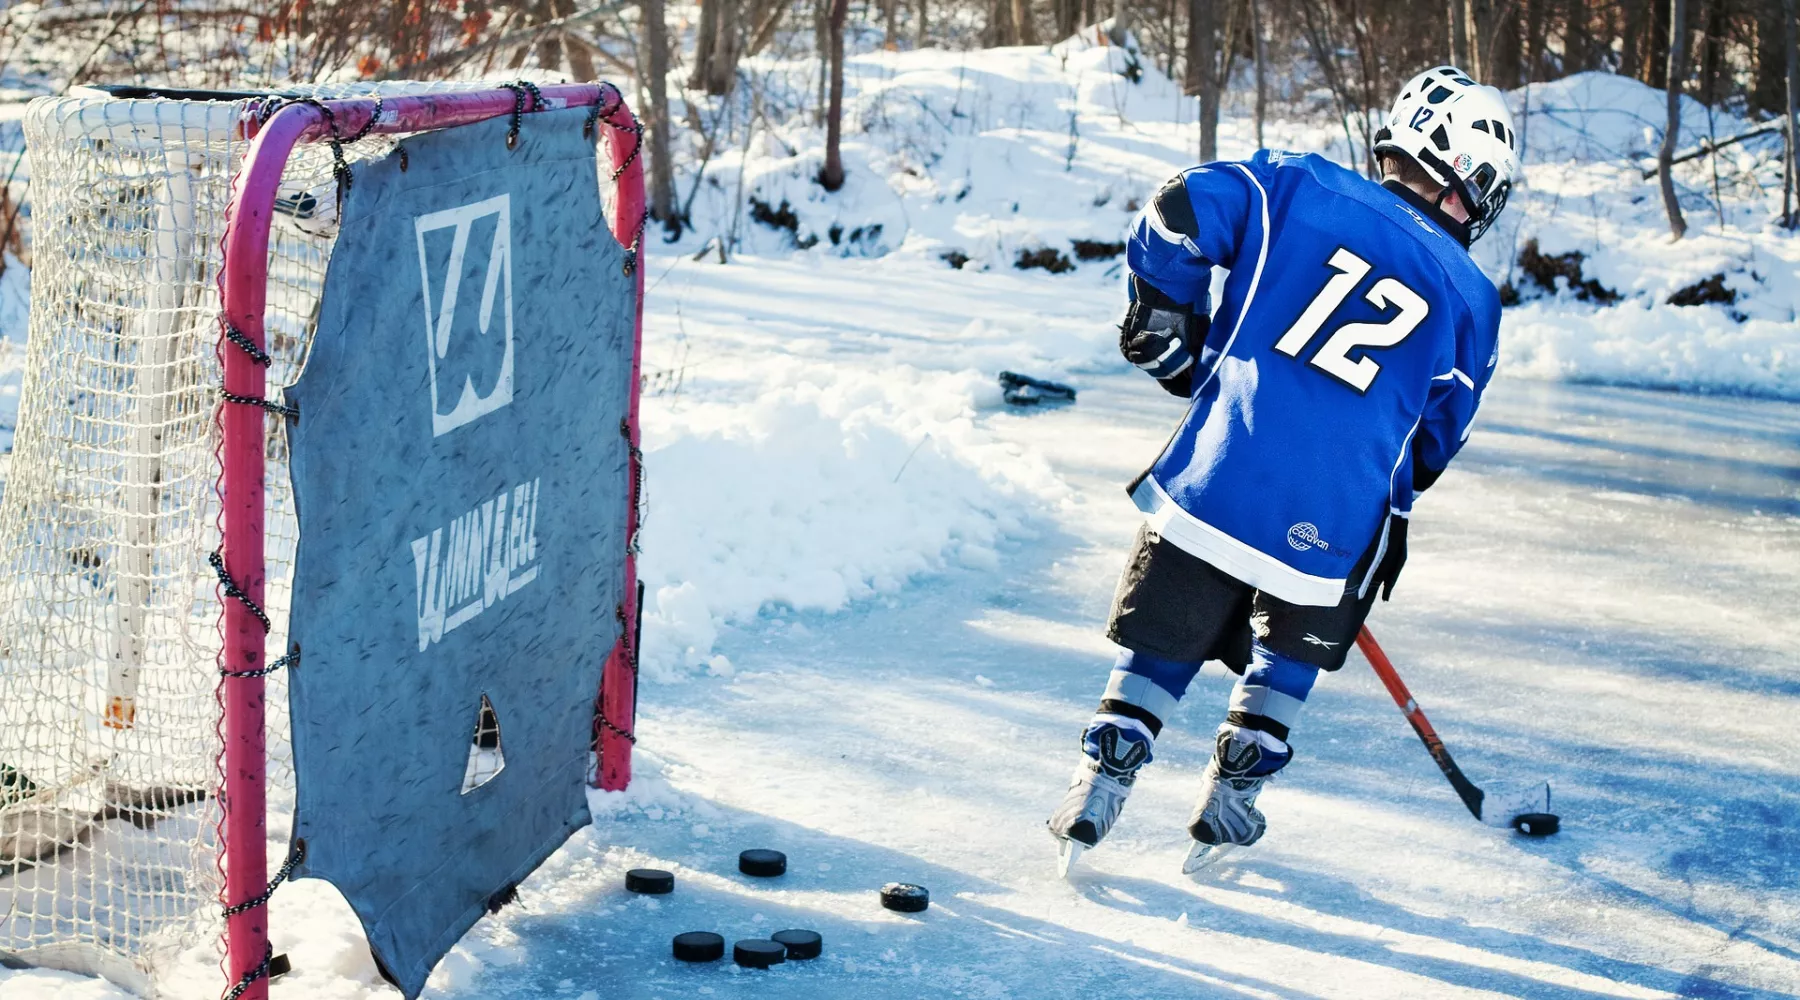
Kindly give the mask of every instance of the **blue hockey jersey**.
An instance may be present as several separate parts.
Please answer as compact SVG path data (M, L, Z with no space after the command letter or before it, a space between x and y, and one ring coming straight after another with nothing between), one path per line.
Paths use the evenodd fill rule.
M1496 288L1427 207L1315 155L1262 151L1246 162L1219 162L1187 170L1138 215L1127 251L1131 271L1176 301L1204 310L1213 265L1230 270L1209 332L1196 357L1191 408L1164 451L1132 493L1160 536L1240 580L1294 604L1332 605L1367 582L1350 578L1364 552L1384 541L1388 515L1411 512L1415 460L1432 473L1442 471L1463 443L1497 360L1499 305Z

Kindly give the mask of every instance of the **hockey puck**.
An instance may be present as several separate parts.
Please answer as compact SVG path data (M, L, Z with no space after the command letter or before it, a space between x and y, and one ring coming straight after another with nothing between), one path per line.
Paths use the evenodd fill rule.
M751 849L740 852L738 868L744 874L759 877L773 877L782 875L786 872L787 858L782 852L768 849Z
M925 887L913 884L896 882L884 885L880 891L881 906L890 910L906 913L924 912L929 906L929 892Z
M766 968L784 962L787 954L786 945L767 939L745 939L735 943L733 951L734 960L737 965L749 968Z
M1513 825L1518 832L1530 837L1543 837L1557 833L1560 828L1560 819L1556 814L1544 813L1525 813L1514 818Z
M700 963L716 961L724 956L724 940L721 935L711 932L695 931L680 934L674 937L672 947L674 958L686 962Z
M817 958L822 953L822 936L816 932L803 929L789 929L776 932L771 935L771 940L786 947L786 957L790 960L803 960Z
M654 869L631 869L625 873L625 886L628 891L641 894L667 894L673 891L675 882L673 874L667 871Z

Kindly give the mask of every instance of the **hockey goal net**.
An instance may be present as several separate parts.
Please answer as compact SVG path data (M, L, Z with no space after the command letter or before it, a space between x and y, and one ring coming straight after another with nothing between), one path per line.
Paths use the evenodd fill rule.
M288 92L281 98L214 99L96 93L35 101L26 120L35 246L29 338L13 456L0 503L0 958L97 974L145 995L192 995L191 969L209 970L208 988L255 998L266 991L266 918L240 911L227 930L220 906L255 901L284 850L293 789L284 672L221 677L222 650L243 639L217 558L231 517L221 503L221 455L231 449L221 392L238 347L223 341L221 289L228 216L254 138L278 108L303 111L313 124L295 135L270 206L236 206L237 213L270 209L265 300L256 346L267 354L265 393L275 406L304 363L336 232L335 201L340 165L383 156L403 134L553 107L594 106L614 232L634 250L643 212L635 122L611 86L382 85ZM287 648L288 588L298 537L281 422L256 413L248 424L264 468L261 605L270 662ZM600 749L616 752L607 784L623 784L629 745L609 732ZM267 823L251 791L228 788L229 780L266 773ZM228 556L233 581L247 580L241 556ZM263 721L243 713L268 705L265 752Z

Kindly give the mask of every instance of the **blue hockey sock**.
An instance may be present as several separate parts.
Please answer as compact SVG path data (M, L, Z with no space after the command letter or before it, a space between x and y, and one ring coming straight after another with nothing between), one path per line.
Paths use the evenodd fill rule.
M1291 729L1297 722L1305 701L1318 676L1318 668L1275 653L1258 640L1252 643L1252 664L1233 689L1225 726L1238 730L1242 739L1254 739L1262 746L1262 759L1252 770L1251 777L1270 774L1284 766L1293 755L1287 742Z
M1152 737L1159 733L1163 723L1172 713L1177 703L1202 666L1202 662L1172 660L1123 649L1118 656L1101 701L1100 713L1124 716L1140 721Z

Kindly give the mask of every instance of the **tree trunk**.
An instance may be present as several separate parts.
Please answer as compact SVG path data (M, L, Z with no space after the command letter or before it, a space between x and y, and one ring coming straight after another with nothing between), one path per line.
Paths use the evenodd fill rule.
M1649 27L1646 34L1647 52L1644 82L1655 89L1671 89L1668 73L1672 53L1670 23L1672 3L1652 0L1650 7ZM1686 2L1681 5L1685 14Z
M554 72L563 69L563 46L561 36L551 32L540 40L537 47L538 64L541 69ZM534 6L533 14L535 23L543 23L554 19L557 15L555 0L542 0Z
M1727 25L1726 14L1726 0L1706 0L1700 64L1700 77L1696 95L1710 107L1718 105L1726 95L1722 88Z
M715 38L712 47L706 83L706 93L715 97L726 94L732 90L742 46L740 25L743 0L709 0L718 7Z
M1546 79L1552 71L1549 55L1546 51L1551 0L1530 0L1525 20L1523 83L1529 84Z
M928 0L918 0L915 48L922 49L928 46Z
M646 71L649 99L644 118L649 130L650 212L672 235L679 235L682 225L675 208L673 171L670 156L671 141L667 97L667 86L669 46L665 16L664 0L642 0L641 9L645 27Z
M1132 28L1132 13L1127 0L1113 0L1112 25L1107 37L1113 45L1123 47Z
M1782 0L1785 18L1786 82L1787 155L1785 161L1786 186L1800 201L1800 40L1796 40L1800 32L1797 22L1800 17L1800 5L1794 0ZM1784 195L1784 208L1789 228L1800 228L1800 204L1788 209Z
M1031 0L1010 0L1011 18L1014 28L1014 45L1035 46L1040 44L1036 30Z
M829 18L830 46L830 79L825 162L820 177L820 183L828 191L834 192L842 188L845 180L845 172L841 157L842 111L844 83L844 33L849 0L833 0Z
M1073 35L1080 27L1081 6L1079 0L1056 0L1054 7L1056 40L1059 42Z
M1567 0L1563 7L1564 18L1561 74L1571 74L1590 70L1599 66L1592 28L1592 14L1587 5L1587 0ZM1550 75L1551 67L1545 64L1546 80Z
M709 76L709 68L712 61L712 52L717 33L720 7L731 0L700 0L700 21L696 32L694 62L688 81L689 88L699 90L705 89Z
M1468 72L1469 66L1467 13L1466 0L1448 0L1449 47L1449 63Z
M898 17L901 0L885 0L884 49L891 51L897 51L898 47L899 29Z
M1485 68L1488 79L1484 81L1503 90L1509 90L1518 86L1521 81L1521 65L1522 59L1519 9L1517 0L1497 0L1491 19L1492 23L1487 34Z
M1012 44L1014 33L1012 25L1010 0L987 0L987 19L982 34L982 43L984 47L997 47Z
M1678 202L1672 176L1672 160L1679 140L1682 82L1686 74L1686 31L1676 29L1670 39L1664 75L1669 82L1667 89L1667 123L1659 154L1659 177L1662 196L1674 240L1682 239L1687 227ZM1669 0L1670 24L1680 27L1686 23L1687 0Z
M1786 25L1792 25L1792 15L1784 17L1785 0L1764 0L1758 7L1756 23L1755 67L1749 103L1753 109L1772 115L1784 113L1786 85L1786 64L1785 41Z
M1467 45L1467 63L1461 67L1478 82L1489 83L1490 72L1487 59L1491 43L1491 27L1494 0L1466 0L1467 7L1464 20L1468 34ZM1508 0L1500 0L1503 4Z
M815 46L818 55L820 70L818 77L815 124L825 125L828 115L828 90L830 75L830 12L836 0L814 0L813 10L814 14Z
M1217 71L1217 0L1191 0L1189 11L1188 57L1187 78L1190 93L1199 93L1199 158L1202 163L1217 160L1217 131L1219 111L1219 89Z
M1621 31L1622 50L1618 74L1643 81L1646 75L1644 68L1645 53L1649 47L1646 43L1646 26L1649 21L1648 7L1657 0L1625 0L1623 7L1623 23Z
M1264 130L1268 89L1266 69L1267 54L1261 10L1261 0L1247 0L1250 9L1253 40L1255 83L1256 87L1254 121L1255 141L1259 149L1267 148L1264 137Z

